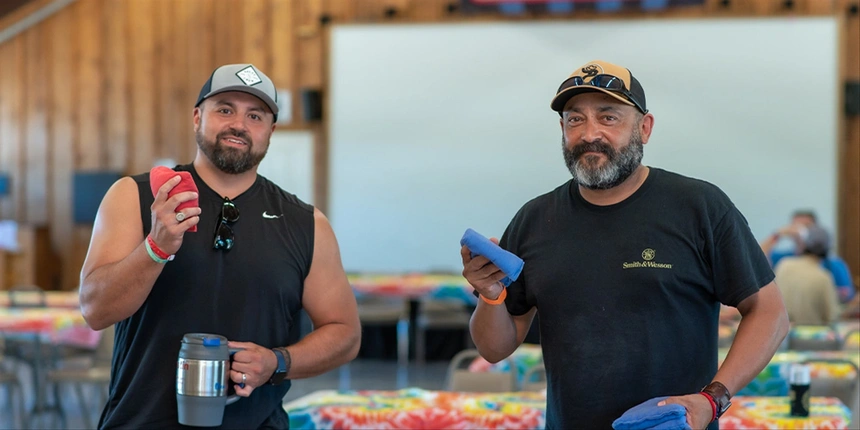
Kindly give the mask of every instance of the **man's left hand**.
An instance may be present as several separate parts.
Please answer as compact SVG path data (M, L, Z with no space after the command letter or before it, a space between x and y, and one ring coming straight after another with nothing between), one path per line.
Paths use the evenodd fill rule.
M685 407L686 411L686 417L688 425L693 429L705 429L712 420L713 414L713 409L708 399L703 394L695 394L670 397L658 403L658 406L663 406L667 404L679 404Z
M242 397L249 397L255 388L268 383L272 375L277 368L277 358L272 350L250 342L235 342L231 341L227 344L229 348L241 348L242 350L235 353L231 364L230 379L235 383L235 390L236 394ZM239 386L243 381L243 374L245 375L244 382L244 388Z

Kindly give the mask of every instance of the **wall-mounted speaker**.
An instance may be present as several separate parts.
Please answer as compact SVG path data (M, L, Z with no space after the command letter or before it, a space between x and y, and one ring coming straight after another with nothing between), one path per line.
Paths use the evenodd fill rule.
M301 95L303 118L306 122L322 121L323 112L322 99L322 91L318 89L313 89L307 88L301 90Z
M852 81L847 81L845 85L845 113L849 116L855 116L860 115L860 80L856 80Z
M76 224L90 224L94 222L100 204L105 194L112 185L123 176L120 172L110 171L92 171L90 172L75 172L73 178L73 219Z

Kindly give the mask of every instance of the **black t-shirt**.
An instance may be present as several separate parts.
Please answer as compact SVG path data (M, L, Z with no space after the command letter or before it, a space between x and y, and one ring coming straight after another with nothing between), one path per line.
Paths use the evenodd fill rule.
M218 334L234 341L252 342L269 348L290 345L297 340L304 280L309 272L313 253L314 229L313 208L259 175L251 188L232 200L240 213L238 221L230 225L235 235L234 247L228 252L213 249L215 227L220 218L223 199L203 182L190 164L175 169L190 171L199 189L199 204L202 210L197 232L186 233L174 260L167 263L141 308L130 317L117 323L109 397L98 428L178 428L176 392L176 364L182 336L186 333L197 332ZM257 428L279 407L290 385L288 380L277 386L267 385L256 388L250 397L241 399L225 408L222 428ZM144 236L152 229L150 207L153 201L148 174L133 176L138 185Z
M612 422L629 408L653 397L694 393L710 382L717 369L717 336L720 303L734 306L773 280L773 272L742 215L723 192L714 185L652 167L647 179L633 195L618 204L597 207L584 200L573 180L527 203L516 215L501 238L501 246L525 259L525 266L520 278L509 286L506 305L511 315L522 315L535 306L540 314L540 333L548 379L547 428L610 428Z

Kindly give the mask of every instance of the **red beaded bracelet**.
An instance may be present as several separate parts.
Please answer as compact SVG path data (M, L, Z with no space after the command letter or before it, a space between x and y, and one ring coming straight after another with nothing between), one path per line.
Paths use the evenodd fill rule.
M174 256L166 253L157 246L152 238L148 234L147 239L148 244L149 243L150 247L156 255L160 258L167 260L172 260Z

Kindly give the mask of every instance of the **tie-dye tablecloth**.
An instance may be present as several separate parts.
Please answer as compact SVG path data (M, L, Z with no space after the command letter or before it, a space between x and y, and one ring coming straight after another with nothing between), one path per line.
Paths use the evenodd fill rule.
M79 296L78 292L74 291L47 291L43 293L46 307L55 308L59 308L76 309L80 307ZM25 292L15 292L16 302L20 302L30 304L37 304L40 300L39 293L27 291ZM0 307L7 307L11 305L10 293L7 291L0 291Z
M860 350L860 331L854 331L849 333L846 337L844 341L844 349L851 351L856 351Z
M23 335L39 335L42 339L51 343L75 346L86 348L93 348L97 345L101 334L89 328L79 309L51 308L12 308L0 307L0 332L8 336Z
M809 361L811 377L815 379L850 379L857 376L857 369L853 366L860 366L860 351L789 351L776 353L767 366L745 387L737 395L748 396L784 396L788 394L788 374L791 364ZM721 364L727 353L727 349L721 349L719 353L719 360ZM825 360L843 360L850 363L828 362Z
M804 325L794 326L789 330L788 338L797 340L816 341L834 341L838 340L847 345L856 345L852 342L860 342L860 335L857 334L860 329L860 321L854 320L849 321L840 321L836 322L831 325ZM721 319L719 329L719 338L721 347L728 346L725 341L733 338L737 329L738 321L724 320Z
M734 397L732 401L732 405L719 421L721 430L746 429L846 429L851 420L851 414L848 408L837 398L825 397L812 397L810 401L810 417L791 417L789 413L790 409L788 397Z
M800 326L793 326L790 330L788 336L793 339L810 340L816 340L829 341L838 339L839 335L838 331L834 327L825 325L821 326L813 325L802 325Z
M436 299L451 298L462 300L467 303L476 304L476 298L472 293L473 289L462 276L448 275L425 274L415 273L417 274L393 275L353 274L348 275L348 279L356 294L362 294L399 297L407 299L430 298Z
M460 393L410 388L396 391L318 391L284 405L290 417L290 429L465 429L470 428L493 429L530 429L545 428L546 393L529 392L507 393Z
M808 360L845 360L860 367L860 351L790 351L775 354L771 362L737 395L768 396L783 396L788 394L788 387L787 376L791 363L801 363ZM540 345L523 344L510 356L510 360L516 368L517 381L522 384L525 373L534 367L542 363L542 351ZM856 377L856 369L849 363L811 362L810 366L812 378L849 379ZM469 370L475 372L510 372L509 360L504 360L491 364L481 357L477 357L469 366ZM719 349L719 361L721 365L729 349Z
M860 320L847 320L839 321L833 324L834 329L838 334L843 343L843 349L850 351L860 351Z
M516 368L516 375L519 386L522 386L525 374L531 369L539 365L543 364L541 346L532 344L523 344L510 356L510 360ZM507 372L511 370L509 360L505 360L495 363L490 363L482 357L477 357L470 363L469 370L473 372Z
M775 354L771 361L738 395L761 396L783 396L788 394L788 385L787 376L791 363L800 363L811 360L810 367L811 377L821 379L851 379L858 375L856 368L850 364L846 363L815 361L813 360L844 360L860 367L860 351L810 351L804 352L796 351L782 352ZM510 360L516 368L518 383L522 384L525 373L536 366L543 363L542 358L542 351L540 345L523 344L510 356ZM491 364L479 356L469 365L469 370L475 372L510 372L509 360L504 360ZM729 349L719 349L719 361L721 365Z
M805 340L839 340L844 342L850 333L860 330L860 321L856 320L841 320L830 325L814 326L816 325L802 326L793 326L790 331L789 335L791 338Z
M284 405L290 417L290 429L468 429L472 428L493 429L536 429L545 427L545 394L533 392L505 393L458 393L411 388L397 391L318 391ZM753 397L735 396L732 406L720 421L720 429L844 429L850 421L850 410L836 398L811 397L811 414L807 418L789 417L788 397Z

